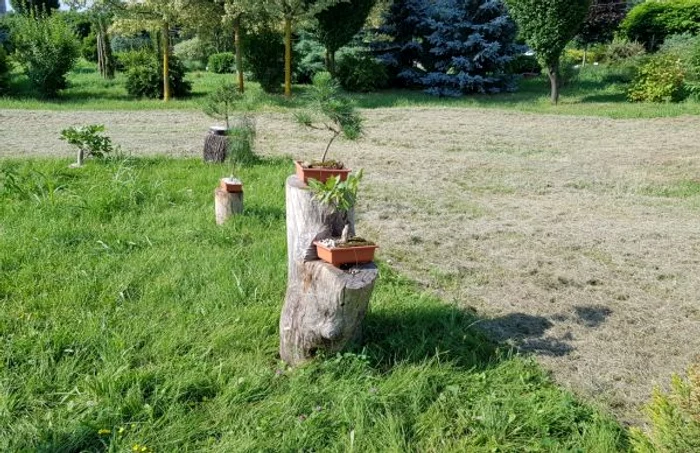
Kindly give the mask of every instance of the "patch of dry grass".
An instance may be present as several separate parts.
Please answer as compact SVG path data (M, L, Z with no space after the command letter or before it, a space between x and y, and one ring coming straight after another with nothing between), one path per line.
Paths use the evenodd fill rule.
M700 349L700 221L700 150L700 119L693 117L635 120L538 115L493 110L420 108L366 110L368 128L366 139L357 143L339 143L332 153L356 168L364 167L366 179L361 196L359 232L381 243L381 256L410 276L447 297L488 317L481 326L498 340L509 342L537 355L561 383L612 408L624 421L637 422L639 405L647 399L654 385L667 383L671 374L685 369ZM198 155L209 120L200 114L184 112L54 112L0 111L0 156L69 153L57 139L59 129L74 124L105 123L116 142L135 152ZM265 154L287 154L302 158L320 156L326 136L300 130L283 115L265 115L259 119L258 149Z

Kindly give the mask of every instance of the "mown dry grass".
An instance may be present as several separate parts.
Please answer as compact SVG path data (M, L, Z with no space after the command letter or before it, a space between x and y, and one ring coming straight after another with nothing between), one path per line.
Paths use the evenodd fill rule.
M381 256L408 275L463 306L471 306L488 319L481 326L496 339L512 343L538 356L559 382L611 408L625 421L639 421L638 405L649 397L653 385L666 383L672 372L682 372L700 350L700 149L700 120L696 117L632 120L537 115L493 110L424 108L367 110L368 136L359 143L339 143L332 154L365 171L359 232L382 243ZM69 125L98 122L106 124L115 141L130 151L182 155L199 154L203 134L210 121L201 114L183 112L36 112L0 110L0 156L43 155L69 152L57 139L60 129ZM321 153L325 136L303 131L282 115L263 115L259 120L259 152L310 157Z

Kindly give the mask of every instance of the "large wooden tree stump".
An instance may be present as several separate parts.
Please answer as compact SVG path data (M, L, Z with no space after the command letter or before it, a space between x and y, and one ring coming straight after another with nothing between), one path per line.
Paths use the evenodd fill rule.
M240 214L243 210L243 192L235 193L231 193L220 187L217 187L214 192L215 206L215 216L217 225L221 225L225 223L228 218L235 214Z
M350 233L354 235L354 212L342 213L313 199L313 195L298 177L290 176L286 184L286 202L288 257L288 283L285 301L280 321L280 355L285 362L294 365L310 359L318 350L333 353L341 350L360 336L361 327L379 271L373 263L355 266L346 270L339 269L318 259L313 241L321 239L340 236L345 225L349 225Z
M226 129L222 127L212 126L206 136L205 139L203 154L203 158L205 162L223 162L226 160L228 148L228 138L226 135Z

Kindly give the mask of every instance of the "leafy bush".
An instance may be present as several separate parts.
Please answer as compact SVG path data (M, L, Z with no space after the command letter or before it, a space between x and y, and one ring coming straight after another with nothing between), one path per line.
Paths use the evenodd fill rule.
M678 57L681 61L686 73L685 86L687 93L695 98L700 98L700 36L694 36L688 34L674 35L667 38L660 52Z
M16 28L13 33L16 60L26 68L26 73L33 86L37 89L40 94L50 97L56 96L59 91L67 86L66 75L73 67L79 55L79 42L72 28L58 15L54 14L50 16L40 15L33 17L23 17L13 23Z
M284 80L284 47L282 34L275 30L262 28L253 34L249 34L245 39L244 52L247 66L253 77L261 86L264 91L270 93L279 92L281 85Z
M341 212L346 212L353 208L356 202L359 184L363 176L363 171L361 168L357 174L350 174L344 181L338 176L334 176L327 179L325 183L312 178L308 180L308 185L309 189L313 194L315 199L323 204L331 206Z
M628 97L631 101L640 102L677 102L683 100L687 94L684 88L686 72L680 59L674 55L666 54L659 54L641 67L628 93Z
M640 43L636 41L630 41L626 39L615 38L611 43L606 46L603 58L604 61L611 64L616 64L628 59L640 57L646 54L644 46Z
M632 429L632 441L633 451L640 453L671 452L695 452L700 451L700 366L696 365L689 368L687 381L678 376L674 376L671 383L671 389L669 393L664 393L657 388L654 392L651 402L646 406L646 412L651 422L650 432L646 433L638 429Z
M635 6L628 14L621 26L622 32L631 40L642 42L648 50L656 50L664 41L666 37L675 34L689 33L696 34L700 32L700 0L649 0Z
M76 147L78 152L75 166L80 167L83 163L83 159L88 157L103 158L114 150L111 140L108 136L100 134L105 131L104 125L95 124L81 127L72 127L62 130L60 139Z
M130 95L138 97L157 98L163 98L163 69L162 60L154 51L146 49L136 51L121 53L118 58L125 68L127 77L126 88ZM191 84L184 79L185 73L184 66L177 57L171 56L169 69L171 92L174 97L185 97L191 92Z
M341 86L346 90L352 92L371 92L387 87L389 79L386 67L381 63L371 56L364 53L349 53L342 56L338 61L335 75Z
M230 73L236 72L236 63L235 54L230 52L224 52L211 55L208 60L208 71L219 74Z

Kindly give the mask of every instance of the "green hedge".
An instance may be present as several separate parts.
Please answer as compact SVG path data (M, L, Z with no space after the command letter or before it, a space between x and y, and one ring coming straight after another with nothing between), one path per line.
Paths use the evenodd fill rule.
M700 32L700 0L649 0L634 7L629 13L621 25L621 30L630 40L642 42L648 50L656 50L664 41L666 37L675 34L689 33L696 34Z

